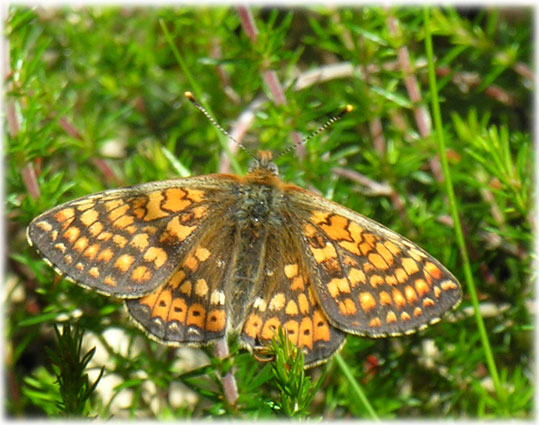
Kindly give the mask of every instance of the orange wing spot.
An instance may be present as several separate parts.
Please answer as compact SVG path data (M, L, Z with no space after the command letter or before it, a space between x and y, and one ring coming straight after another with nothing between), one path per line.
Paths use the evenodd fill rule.
M387 241L383 243L385 247L386 248L390 251L393 256L397 256L401 253L401 249L391 241Z
M54 219L59 223L62 223L74 217L75 216L75 212L74 208L67 208L58 212L54 215Z
M369 323L369 327L373 328L376 327L380 327L382 325L381 321L378 317L374 317Z
M313 313L313 333L314 333L313 337L314 341L330 341L331 337L329 325L326 318L321 311L317 309Z
M97 267L92 267L88 272L88 274L92 277L96 279L99 278L100 274L100 273Z
M203 330L205 321L206 311L202 305L198 303L191 305L188 310L186 325L189 326L193 325Z
M328 212L318 211L319 210L315 211L311 214L311 221L317 224L323 223L327 223L331 213Z
M111 221L113 222L126 214L129 209L129 205L125 204L123 204L123 205L109 212L108 216Z
M310 304L307 298L304 293L300 293L298 297L298 303L300 311L301 314L305 314L309 313L310 309Z
M209 312L206 322L206 330L212 332L220 332L224 330L226 326L226 318L225 311L221 309L214 309Z
M379 275L371 275L369 279L370 285L374 288L375 288L379 285L381 285L385 283L385 281L383 277Z
M170 307L167 320L170 321L176 321L181 324L185 324L185 322L187 315L188 307L185 299L181 298L172 298L171 306Z
M68 264L71 264L72 262L72 256L68 254L67 253L64 257L64 261Z
M51 232L50 235L52 241L56 241L56 240L58 236L58 230L55 230Z
M448 280L444 280L440 285L443 290L446 290L457 289L457 285L452 281Z
M195 286L195 294L200 297L204 297L208 294L209 288L207 283L206 280L201 278L196 281Z
M89 233L93 236L95 237L102 232L103 228L103 227L102 223L98 222L93 223L88 229Z
M133 215L141 221L144 217L146 213L145 207L146 203L146 198L144 197L137 197L131 201L131 207Z
M379 270L387 270L390 266L385 262L383 258L380 254L373 253L368 256L368 259L374 266L376 268Z
M362 283L362 284L366 283L366 277L364 272L356 268L353 268L349 270L348 275L352 288L353 287L357 286L358 283Z
M397 318L396 314L392 311L388 311L387 315L386 316L386 323L389 324L395 323L397 322Z
M124 204L125 203L121 200L115 199L116 200L111 200L104 203L105 210L108 212L109 212L114 209L115 209Z
M291 290L296 291L303 291L305 288L304 283L304 279L300 276L296 276L293 280L291 286Z
M131 236L139 231L139 227L134 225L130 225L123 230L127 231Z
M199 203L203 201L205 197L205 192L201 190L189 189L187 189L187 198L196 203Z
M284 328L286 331L288 338L293 344L297 346L298 345L299 329L299 323L295 320L289 320L284 324Z
M423 301L423 307L433 307L435 306L435 302L430 298L425 298Z
M350 298L346 298L339 302L339 310L342 315L353 315L357 313L357 309L355 304L353 300Z
M367 242L364 242L359 245L359 248L362 254L366 256L367 255L373 250L373 245Z
M377 270L370 262L366 262L363 264L363 268L364 272L369 273L370 273Z
M76 251L81 252L85 250L88 245L89 241L87 237L83 236L79 237L81 238L78 238L73 247Z
M406 307L406 300L402 293L397 289L395 287L392 292L393 299L395 303L398 308L403 308L405 305Z
M416 290L420 297L422 297L429 292L429 287L425 281L426 280L421 279L417 279L414 281L414 285Z
M287 315L293 316L298 314L299 312L298 306L296 302L292 300L291 300L287 303L285 311Z
M362 236L364 229L359 225L357 223L351 222L348 227L348 231L352 241L343 241L339 243L343 248L356 255L361 255L359 247L359 242L363 239Z
M398 282L402 284L406 283L408 280L408 276L406 272L401 268L399 268L395 270L395 275Z
M160 241L165 243L172 244L182 242L195 230L197 226L185 226L180 224L179 217L176 216L168 222L165 230L161 236Z
M248 317L246 321L244 326L243 331L247 336L253 339L257 337L261 329L263 323L261 318L258 314L251 313Z
M392 305L392 299L388 292L384 291L381 291L379 295L380 304L383 305Z
M186 276L184 271L182 270L178 270L178 271L174 273L171 279L169 280L168 285L170 288L175 289L179 286L180 283L182 283Z
M100 244L95 243L97 244L93 244L88 247L83 254L83 256L91 260L93 260L99 251L101 246L100 245Z
M97 211L93 209L90 209L81 214L80 219L83 224L87 227L91 226L91 225L97 221L99 215Z
M163 266L163 265L167 260L168 257L166 253L162 248L154 247L150 247L146 252L143 257L145 261L150 262L154 261L154 265L157 269Z
M299 332L298 347L306 347L311 350L313 346L313 323L310 317L304 317L301 322Z
M382 256L384 260L388 265L392 265L394 261L394 257L393 255L383 243L379 242L376 245L376 249L378 253Z
M158 191L154 191L148 195L148 200L146 204L146 212L143 218L144 221L150 221L161 218L168 217L170 214L166 212L161 209L161 203L163 199L162 193Z
M299 271L298 264L296 263L292 264L285 265L284 270L284 272L287 278L291 279L296 276L298 275L298 269Z
M123 229L133 224L134 222L134 217L130 215L124 215L118 219L114 221L113 226L119 229Z
M172 300L172 294L170 290L165 290L161 291L155 303L151 307L150 305L152 316L153 318L158 317L164 321L168 321L168 317Z
M150 235L155 235L157 232L157 227L152 225L145 225L147 226L143 226L141 230L144 232L148 233Z
M439 298L441 293L441 289L439 287L435 286L433 290L434 290L434 295L438 300Z
M192 292L192 282L188 280L185 280L181 286L179 287L179 291L184 294L188 297L190 297Z
M135 260L133 256L126 254L122 254L124 255L119 256L115 262L113 266L121 271L121 272L126 273L131 266Z
M340 293L350 293L351 291L350 287L346 278L334 278L327 284L327 288L332 298L336 298Z
M131 279L137 283L146 282L150 280L152 276L152 273L148 270L146 266L137 266L133 271L131 274Z
M358 299L361 307L364 312L366 313L370 310L376 307L377 303L372 294L368 292L361 292L359 295Z
M422 309L420 307L416 307L413 312L413 316L416 317L418 317L422 315Z
M443 274L439 268L434 264L431 262L426 262L424 266L424 268L425 272L429 274L432 278L436 279L440 279L441 278Z
M98 240L102 241L106 241L110 239L113 235L111 232L101 232L97 237Z
M114 252L109 248L105 248L104 250L100 252L97 258L97 262L98 261L110 262L114 255Z
M79 271L83 272L85 267L84 264L80 263L80 262L76 264L75 267L78 271Z
M281 324L280 320L276 317L272 317L265 321L261 333L261 338L267 340L272 339L275 334L277 330L281 325Z
M400 316L402 321L407 321L411 319L410 315L406 312L402 312Z
M225 303L225 296L224 292L220 290L214 289L211 294L210 299L210 303L213 305L224 305Z
M317 263L320 264L328 260L333 259L337 257L336 251L333 245L327 242L324 248L315 248L310 245L308 245Z
M54 245L55 249L59 250L61 253L65 253L65 252L67 249L64 243L58 243Z
M198 267L199 263L195 257L191 255L190 255L184 260L183 265L183 266L190 270L192 272L196 271Z
M160 294L161 293L157 291L143 297L139 300L139 304L143 304L147 306L152 310L154 305Z
M145 233L139 233L132 238L129 244L137 249L142 252L143 251L149 246L149 240L148 242L149 235Z
M108 286L116 286L117 284L116 280L112 277L111 276L107 276L102 282Z
M312 238L318 234L318 233L315 227L309 224L305 224L303 228L303 231L306 237L308 238Z
M80 229L75 226L71 226L73 227L70 227L65 231L63 235L70 243L74 243L75 240L79 237L80 233Z
M41 221L37 223L36 222L36 226L45 232L50 232L53 228L51 224L45 221Z
M390 274L387 274L385 277L385 282L389 285L393 286L397 284L397 280L395 276Z
M113 242L117 245L122 248L127 244L127 239L124 237L120 235L114 235L112 239Z
M413 287L408 285L404 287L404 290L405 296L409 304L410 303L414 303L418 301L417 295Z
M337 241L344 240L349 242L352 241L349 231L346 228L349 222L349 220L342 216L337 215L333 215L329 218L330 224L321 224L320 227L332 240Z
M200 247L196 249L195 253L195 257L202 262L206 261L211 255L211 251L208 250L208 249L201 247Z
M408 275L411 275L418 272L419 270L417 263L413 259L409 258L404 258L400 260L404 269Z
M165 201L162 205L162 208L170 211L176 213L182 211L188 207L193 203L184 199L186 194L183 190L176 188L172 189L168 189L164 191L165 197Z
M278 311L285 307L286 300L285 295L282 293L276 293L278 294L274 295L270 301L269 306L269 310L272 311Z
M366 233L366 232L362 234L364 241L364 242L359 245L359 247L363 255L368 255L374 248L376 239L372 233Z
M194 218L198 220L207 216L208 208L206 205L202 205L194 208L191 210L193 214Z

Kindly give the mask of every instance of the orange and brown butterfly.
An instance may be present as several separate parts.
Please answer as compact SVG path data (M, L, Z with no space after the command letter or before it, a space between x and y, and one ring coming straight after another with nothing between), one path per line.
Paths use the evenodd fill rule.
M447 310L458 305L461 298L461 288L455 277L439 262L415 244L371 219L304 189L281 181L270 152L259 153L245 176L216 174L150 183L92 194L56 207L35 218L28 227L28 240L60 274L84 287L125 300L129 314L149 336L161 342L174 345L204 345L227 336L229 332L237 333L243 346L253 351L264 350L281 327L292 342L304 352L307 367L325 361L343 345L346 333L374 337L394 336L412 333L438 321ZM189 93L185 95L200 108Z

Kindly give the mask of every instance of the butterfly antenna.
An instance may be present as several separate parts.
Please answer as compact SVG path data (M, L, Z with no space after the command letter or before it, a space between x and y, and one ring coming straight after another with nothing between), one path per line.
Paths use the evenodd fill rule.
M302 145L306 143L313 138L317 136L326 130L332 125L336 122L343 118L345 115L354 110L354 107L349 104L344 107L342 111L336 115L332 117L325 123L316 130L298 142L293 144L282 151L276 156L279 157L293 150L298 146Z
M205 117L222 133L230 140L237 144L238 146L250 156L254 158L253 154L250 152L238 141L227 131L213 118L201 104L197 101L192 93L187 90L184 95L196 108L200 110Z

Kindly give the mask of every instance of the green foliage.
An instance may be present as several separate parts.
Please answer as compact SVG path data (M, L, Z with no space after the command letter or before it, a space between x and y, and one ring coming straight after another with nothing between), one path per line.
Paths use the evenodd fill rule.
M12 417L77 415L104 418L324 418L530 418L533 413L533 335L531 261L533 152L531 135L533 71L532 10L431 8L429 31L420 8L344 8L251 9L258 36L254 42L243 28L237 9L221 7L187 8L35 8L11 6L4 30L9 43L9 71L5 84L5 205L8 257L5 278L7 413ZM231 161L228 172L244 173L250 160L245 152L222 154L233 148L182 95L191 90L225 129L234 128L240 116L254 115L242 142L251 153L261 149L279 152L291 146L293 130L307 135L348 103L356 108L326 132L308 142L302 155L285 154L277 159L283 180L318 192L403 234L444 263L463 284L465 298L458 310L417 335L375 340L350 336L340 354L326 364L303 371L301 354L283 340L275 346L275 362L259 362L230 338L230 355L219 360L211 347L178 349L151 342L128 319L119 302L80 288L56 276L25 241L25 228L33 217L59 203L105 189L182 176L214 173ZM453 225L433 129L425 36L433 34L433 58L443 135L477 301L471 297ZM79 332L64 331L55 345L54 325L77 320L85 333L82 346ZM238 387L238 402L230 404L222 377L232 372ZM275 90L268 85L268 70L282 83L286 104L274 102ZM482 340L472 309L477 308L489 341ZM491 366L484 347L490 347L495 365ZM304 83L307 72L316 76Z
M95 381L91 383L85 370L95 353L95 347L82 356L82 348L83 332L76 325L73 331L69 325L65 325L61 334L56 325L54 328L58 346L53 350L45 346L54 375L50 374L43 368L37 369L35 377L25 377L26 386L22 389L32 402L43 409L48 415L55 416L82 417L87 415L89 411L89 400L104 372L104 367ZM53 376L56 381L52 382Z

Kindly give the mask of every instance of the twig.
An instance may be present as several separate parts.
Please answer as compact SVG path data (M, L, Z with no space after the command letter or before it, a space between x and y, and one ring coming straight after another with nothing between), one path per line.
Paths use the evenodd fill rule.
M234 376L232 370L231 370L222 377L222 381L224 393L226 399L230 406L235 406L237 402L238 398L238 391L236 381ZM227 339L224 337L216 341L215 350L216 356L221 359L226 358L229 354Z

